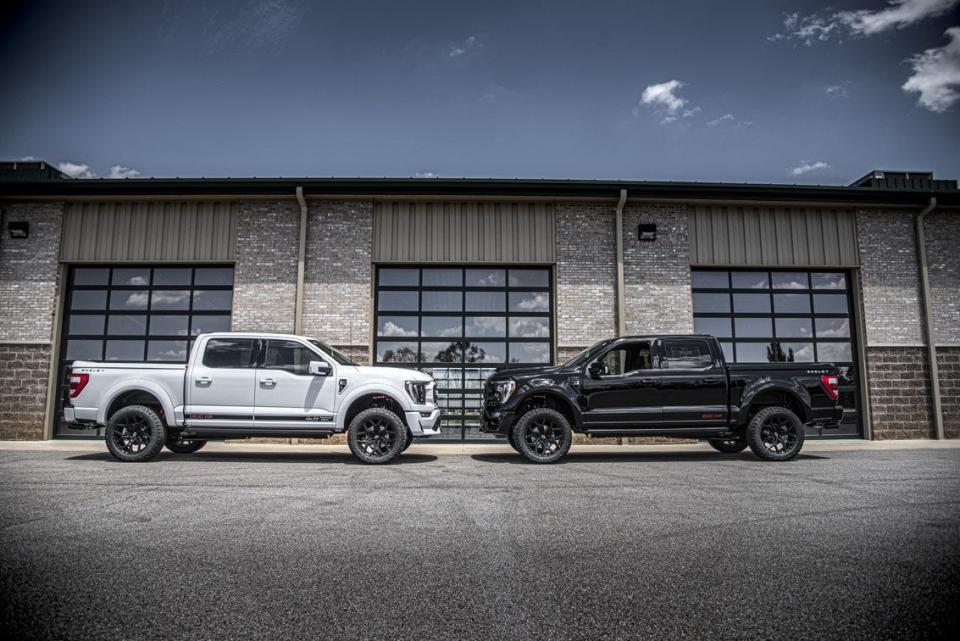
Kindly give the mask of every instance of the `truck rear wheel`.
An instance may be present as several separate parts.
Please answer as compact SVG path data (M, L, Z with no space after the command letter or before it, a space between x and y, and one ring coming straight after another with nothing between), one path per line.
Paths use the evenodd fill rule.
M748 445L746 440L741 438L742 439L710 439L708 442L716 451L727 454L732 454L742 452Z
M386 408L374 407L361 412L352 420L348 429L348 444L352 453L362 462L370 464L383 464L394 460L405 448L407 440L407 428L395 413Z
M772 406L763 408L752 417L747 427L747 441L751 450L760 459L770 461L785 461L794 458L799 452L803 445L805 434L804 426L795 413L784 407Z
M154 410L142 405L132 405L122 408L112 415L107 422L105 433L105 441L110 452L115 458L123 462L145 462L157 456L166 442L166 431L163 422Z
M166 448L172 452L182 454L186 454L195 452L202 448L208 442L205 440L183 438L181 434L169 435L165 444Z
M536 463L554 463L567 454L572 443L572 430L568 421L560 412L550 408L541 407L530 410L521 416L513 429L513 439L518 451L530 461Z

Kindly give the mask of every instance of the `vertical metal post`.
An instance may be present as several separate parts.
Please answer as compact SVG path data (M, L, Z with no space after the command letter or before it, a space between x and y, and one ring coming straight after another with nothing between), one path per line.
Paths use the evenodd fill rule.
M304 196L302 186L296 186L296 197L300 207L300 222L299 231L298 254L294 327L294 333L298 335L302 333L302 325L305 278L305 254L307 223L307 205Z
M627 197L627 189L621 189L617 206L615 219L616 231L616 261L617 265L616 284L616 293L617 336L622 336L626 333L625 312L625 289L624 266L623 233L623 210Z
M936 197L931 197L930 202L916 217L916 240L921 279L921 300L923 308L927 349L930 372L930 381L936 439L940 440L944 439L943 421L939 379L939 370L937 361L936 346L929 296L930 291L926 250L924 224L926 217L936 208L937 202Z

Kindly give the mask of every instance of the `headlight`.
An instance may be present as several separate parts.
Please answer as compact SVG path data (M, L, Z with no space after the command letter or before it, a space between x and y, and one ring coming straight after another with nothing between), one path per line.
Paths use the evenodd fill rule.
M495 388L499 397L499 401L501 404L505 403L514 392L516 388L516 382L513 380L508 380L495 383Z
M421 405L426 404L427 388L428 383L424 381L405 381L405 388L409 396L416 404Z

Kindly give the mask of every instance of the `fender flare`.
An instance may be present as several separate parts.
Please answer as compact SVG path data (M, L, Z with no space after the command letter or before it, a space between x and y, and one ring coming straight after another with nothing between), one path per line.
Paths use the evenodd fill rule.
M755 381L748 385L742 393L739 414L739 424L743 424L748 416L756 398L765 392L778 392L786 394L796 400L806 413L812 405L810 395L806 388L794 380L774 380L766 378ZM800 416L802 422L806 416Z
M510 404L517 410L530 398L534 396L541 395L554 399L564 404L569 410L574 419L574 424L570 426L574 429L576 429L583 425L582 411L562 390L559 386L528 387L521 392L517 396Z
M153 382L142 379L125 380L111 387L104 395L107 400L101 404L97 414L97 424L106 425L106 413L108 409L119 396L125 393L138 391L148 393L158 399L163 409L165 422L168 427L177 427L175 410L167 392L160 386Z
M337 410L337 415L335 427L336 431L343 431L346 429L345 418L351 405L360 397L375 394L381 395L389 397L393 400L402 408L404 412L413 411L412 404L409 400L401 397L393 387L375 383L367 383L353 390L339 402ZM400 416L401 420L406 421L406 416Z

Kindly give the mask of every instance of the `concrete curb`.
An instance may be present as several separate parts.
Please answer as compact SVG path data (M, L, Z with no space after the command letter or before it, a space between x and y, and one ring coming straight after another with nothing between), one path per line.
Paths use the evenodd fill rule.
M909 440L868 441L857 439L840 439L834 440L807 441L804 445L804 452L868 450L945 449L960 449L960 440L945 440L941 441L920 439ZM204 448L204 452L245 452L306 453L313 452L330 453L349 452L347 445L305 444L276 444L221 442L211 442ZM100 452L106 449L101 440L49 440L45 441L0 441L0 451ZM506 443L424 443L413 444L408 452L444 456L469 455L488 453L502 453L512 451ZM691 444L611 445L573 445L570 451L584 453L695 452L709 450L707 443Z

